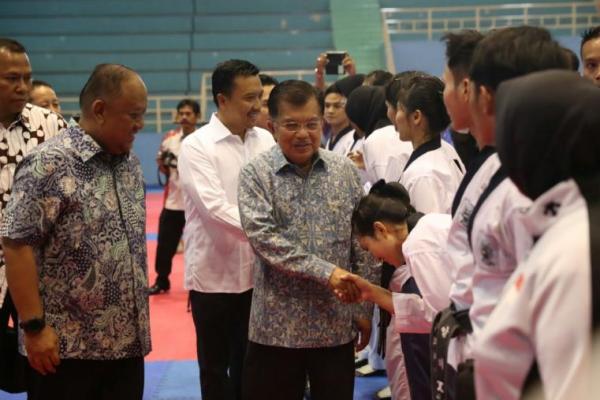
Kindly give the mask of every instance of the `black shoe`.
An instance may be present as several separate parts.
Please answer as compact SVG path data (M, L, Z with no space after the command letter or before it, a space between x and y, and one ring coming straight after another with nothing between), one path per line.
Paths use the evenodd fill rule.
M169 287L165 287L158 284L155 284L149 288L148 289L148 294L151 295L155 295L168 292L170 288Z
M366 358L356 361L355 362L355 369L357 369L362 367L368 364L368 358Z

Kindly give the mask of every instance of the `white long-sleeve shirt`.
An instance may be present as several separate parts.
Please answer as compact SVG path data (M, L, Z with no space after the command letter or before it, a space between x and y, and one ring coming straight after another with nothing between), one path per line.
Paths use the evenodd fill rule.
M239 174L242 167L253 157L271 148L274 144L273 136L267 131L256 127L247 131L244 140L230 132L214 113L209 123L185 138L181 146L178 164L180 183L183 193L186 221L184 236L186 242L185 253L185 270L184 287L188 290L206 292L241 293L253 287L252 275L255 259L253 251L241 227L237 196Z
M521 398L523 385L535 359L541 378L544 394L546 400L571 399L591 399L597 397L587 386L593 384L589 375L592 349L591 322L591 276L589 216L585 202L574 182L570 180L557 185L538 198L527 213L526 220L530 235L540 237L525 261L520 264L506 285L501 299L490 316L474 347L476 393L478 398L508 400Z
M372 132L365 140L363 147L363 155L367 176L370 182L374 183L383 178L387 182L399 182L403 170L413 150L412 143L407 141L400 141L398 133L393 125L389 125L378 129Z
M446 241L451 223L451 217L447 214L427 214L421 218L404 243L402 249L410 274L414 279L421 293L422 298L414 294L400 293L393 293L395 331L402 333L430 333L433 320L438 312L448 306L448 295L451 282L451 273L446 248Z

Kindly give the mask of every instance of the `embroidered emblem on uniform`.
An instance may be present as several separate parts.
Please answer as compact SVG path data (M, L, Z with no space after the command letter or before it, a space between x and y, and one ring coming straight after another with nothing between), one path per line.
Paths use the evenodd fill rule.
M481 244L480 249L480 253L483 263L489 266L494 266L496 265L495 258L495 250L488 242L484 240Z
M544 215L547 216L556 216L558 213L558 209L560 208L561 204L557 202L551 201L547 203L546 203L544 207Z

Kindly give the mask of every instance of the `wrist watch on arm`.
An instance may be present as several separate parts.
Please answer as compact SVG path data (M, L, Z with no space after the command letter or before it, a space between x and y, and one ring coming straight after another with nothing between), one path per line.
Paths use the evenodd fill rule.
M20 321L19 326L26 334L35 334L40 332L46 325L44 317L39 317L37 318L33 318L26 321Z

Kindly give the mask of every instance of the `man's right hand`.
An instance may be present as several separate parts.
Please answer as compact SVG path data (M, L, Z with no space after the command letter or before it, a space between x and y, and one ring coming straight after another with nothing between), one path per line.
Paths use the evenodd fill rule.
M56 372L56 366L60 365L58 336L52 327L46 325L39 333L26 333L24 336L24 343L30 365L34 369L43 375Z
M359 301L372 301L372 294L374 285L365 279L359 276L354 274L349 273L344 275L341 279L347 282L352 282L359 291L360 293L359 297Z
M361 295L360 291L353 282L349 281L343 279L343 277L349 274L349 272L339 267L335 267L329 279L329 286L340 300L347 303L353 303L359 300Z

